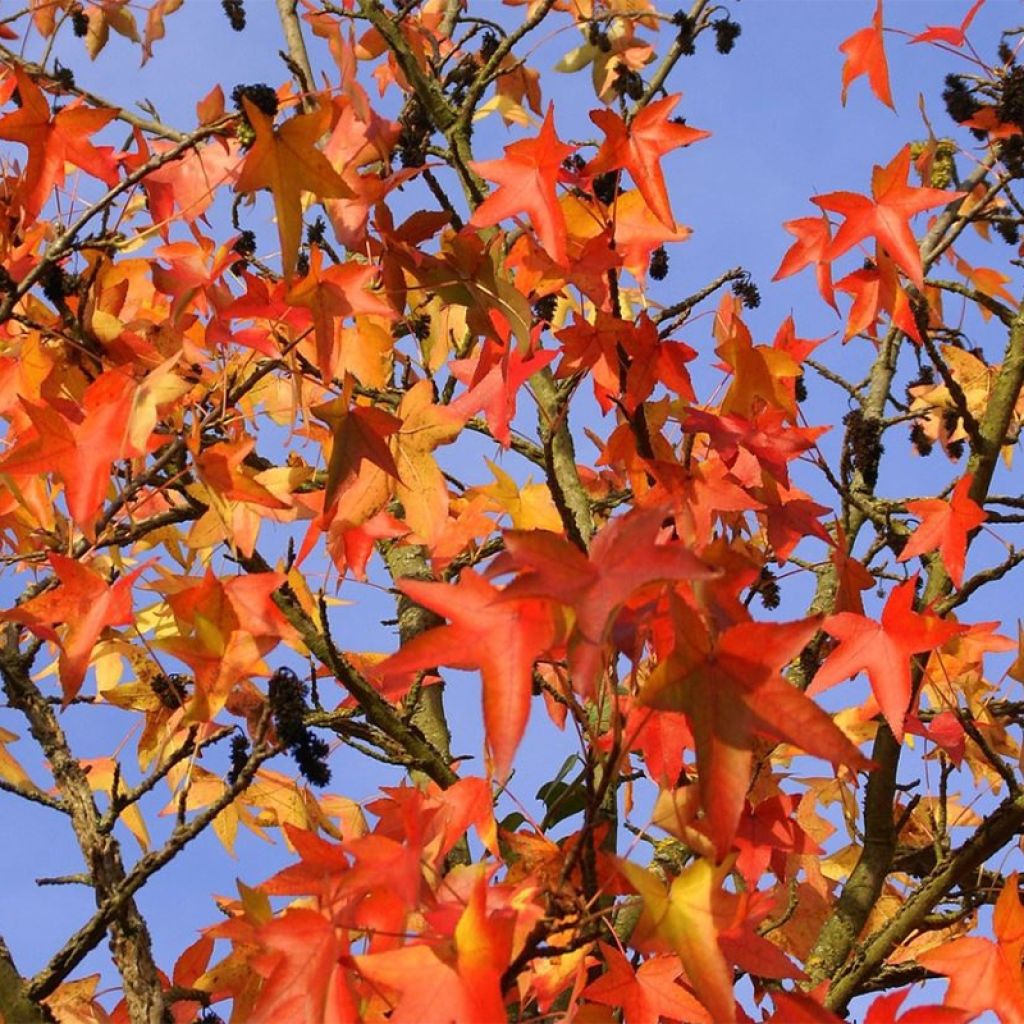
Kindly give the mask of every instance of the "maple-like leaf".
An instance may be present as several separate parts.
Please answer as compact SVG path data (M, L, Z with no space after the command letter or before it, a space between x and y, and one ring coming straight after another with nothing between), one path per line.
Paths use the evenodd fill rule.
M875 165L872 174L872 198L853 192L836 192L813 197L812 201L822 209L840 213L845 218L830 247L829 258L833 260L867 237L874 237L918 289L923 289L923 271L919 249L909 225L909 219L922 211L951 203L966 193L933 188L915 188L906 184L911 162L910 146L906 145L885 167Z
M971 1011L951 1006L915 1006L903 1013L897 1018L897 1013L912 989L908 988L880 995L871 1004L864 1019L864 1024L966 1024L974 1015Z
M312 909L289 908L283 916L269 921L258 930L259 940L265 952L252 958L251 965L265 980L258 999L247 1019L254 1024L272 1024L285 1020L299 1024L343 1024L360 1019L356 1000L350 988L351 971L347 966L347 940L328 918Z
M927 26L926 30L910 39L909 43L920 43L924 42L941 43L959 48L964 47L966 40L966 32L985 0L975 0L963 19L959 26Z
M737 915L737 895L724 891L722 884L730 869L729 860L717 866L700 857L682 870L666 890L664 883L648 870L630 862L619 860L619 867L630 883L642 897L644 909L638 928L639 935L655 937L665 943L677 954L696 993L716 1024L728 1024L737 1020L731 971L719 945L718 935L733 925Z
M302 194L309 191L319 198L352 198L353 192L315 144L330 126L330 110L324 106L313 112L293 116L278 129L274 129L272 119L257 108L247 99L243 99L244 110L255 134L255 141L240 171L234 190L245 193L268 187L272 191L282 251L282 267L287 278L294 273L302 231Z
M550 258L560 265L567 261L565 216L558 202L556 187L563 160L574 152L575 147L561 143L555 131L552 106L550 104L538 137L517 141L505 147L505 155L502 159L472 162L471 166L476 173L498 183L499 188L475 210L469 223L473 227L488 227L521 213L528 213L540 240Z
M949 977L950 982L945 1001L945 1005L969 1011L970 1017L993 1009L1003 1024L1017 1024L1024 1019L1024 985L1022 981L1021 960L1024 949L1024 908L1020 902L1018 872L1013 872L1006 879L995 907L992 922L995 941L975 936L962 937L919 955L916 960L926 968Z
M452 361L449 365L452 375L470 389L449 405L451 409L467 419L482 410L493 437L505 448L511 441L510 424L515 416L519 389L529 378L549 364L558 354L552 350L539 350L527 355L507 342L503 347L488 339L477 354L470 358Z
M456 585L406 579L399 582L403 593L419 604L451 620L450 624L420 633L376 669L381 676L402 674L439 665L480 670L483 682L483 704L486 735L497 778L505 779L528 720L534 664L537 658L555 643L557 629L550 603L539 598L511 599L471 570L465 570Z
M512 571L520 573L505 591L511 597L549 597L572 608L577 616L570 640L570 671L574 688L584 694L592 694L603 661L605 642L619 608L639 589L650 584L715 578L719 573L702 562L683 544L662 539L665 511L654 507L612 520L596 534L586 555L566 539L543 530L505 532L505 552L492 563L490 571L493 576Z
M46 95L22 69L15 69L14 74L21 99L20 109L0 119L0 138L21 143L28 148L28 161L19 186L19 194L26 213L32 220L40 213L54 186L63 184L65 163L73 164L110 186L118 182L117 164L110 147L94 147L87 138L102 128L117 114L114 109L99 110L87 107L81 102L75 102L52 117Z
M601 941L599 947L607 971L583 991L584 998L602 1005L622 1008L624 1024L658 1024L664 1018L701 1024L712 1024L711 1016L690 992L677 983L682 968L678 958L671 956L658 956L647 959L636 969L619 949Z
M755 734L786 742L836 763L863 769L868 763L822 709L780 677L781 670L796 658L820 627L817 617L789 623L740 623L726 630L713 642L693 613L680 606L676 612L675 646L651 674L640 695L641 703L660 710L683 711L690 721L696 744L701 801L711 823L711 834L718 857L724 857L732 846L750 784Z
M606 137L594 158L584 167L585 174L596 175L620 169L628 170L648 206L662 224L672 229L676 228L660 163L661 157L675 149L709 137L711 133L673 122L670 117L682 94L674 94L647 105L629 123L607 108L590 113L591 120L604 132Z
M887 61L884 48L882 16L882 0L878 0L871 25L853 34L840 45L840 50L846 58L842 72L842 102L845 107L849 85L860 76L867 75L870 87L879 100L894 110L890 87Z
M879 622L851 612L842 612L825 618L822 628L840 642L819 669L806 693L813 695L862 671L868 674L873 694L895 737L901 742L904 734L904 722L911 700L911 655L933 650L951 638L966 631L965 627L930 613L922 614L913 611L916 580L916 575L892 590Z
M59 582L58 586L0 614L0 620L20 623L40 638L54 643L60 648L59 673L65 704L77 695L82 685L94 646L106 627L128 625L133 621L131 591L134 581L150 563L142 564L110 586L104 576L73 559L50 551L47 558ZM54 627L65 625L63 637L59 636Z
M772 280L780 280L798 272L808 265L814 264L819 292L824 300L836 310L831 271L831 258L828 254L832 242L831 229L827 218L823 212L820 217L801 218L786 222L782 226L797 239L786 253Z
M911 536L897 560L902 562L937 549L950 578L958 588L962 586L968 534L982 524L987 518L985 511L968 496L974 475L968 473L956 485L949 499L920 499L906 503L907 511L923 520Z
M390 321L395 318L395 311L380 295L370 289L379 272L375 265L351 261L322 270L323 256L319 246L313 245L310 250L309 271L304 277L295 281L285 296L285 301L294 307L309 308L313 318L318 368L324 381L330 381L335 374L338 351L336 332L337 319L360 314L371 314Z

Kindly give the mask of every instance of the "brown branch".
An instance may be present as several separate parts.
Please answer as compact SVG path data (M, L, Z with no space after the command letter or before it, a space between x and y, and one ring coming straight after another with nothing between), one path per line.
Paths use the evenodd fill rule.
M42 999L52 993L64 979L100 941L107 926L129 905L134 905L132 897L154 874L181 853L183 849L203 832L250 784L260 765L278 752L277 748L256 745L252 750L236 781L225 789L221 795L192 820L177 825L163 846L145 855L123 877L119 885L107 894L90 920L77 931L30 982L28 992L33 999ZM162 1024L162 1017L155 1017L152 1024ZM139 1016L139 1021L152 1019Z
M153 957L148 928L130 894L124 893L126 874L118 842L99 828L100 815L85 771L70 749L52 708L29 677L27 664L17 647L18 628L13 624L6 628L4 649L0 654L0 672L8 699L26 718L33 736L50 764L54 779L68 813L100 906L118 898L116 912L105 918L82 952L82 956L96 946L109 926L113 957L121 976L130 1018L140 1024L161 1024L164 1012L161 983ZM38 1000L47 994L29 986L27 995ZM53 990L68 974L59 972L52 975Z

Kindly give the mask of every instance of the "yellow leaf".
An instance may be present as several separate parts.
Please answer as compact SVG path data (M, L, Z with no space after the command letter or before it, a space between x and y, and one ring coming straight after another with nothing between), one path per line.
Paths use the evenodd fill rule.
M315 144L330 127L330 109L324 107L313 112L292 117L277 130L273 128L272 119L243 98L245 111L255 134L256 139L241 170L235 190L244 193L268 187L273 195L282 252L282 264L285 275L290 278L294 273L302 232L302 194L309 191L319 198L351 198L355 195Z

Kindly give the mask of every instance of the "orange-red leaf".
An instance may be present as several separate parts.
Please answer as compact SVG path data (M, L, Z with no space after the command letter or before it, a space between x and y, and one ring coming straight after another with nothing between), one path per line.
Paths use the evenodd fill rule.
M966 627L940 618L932 613L920 614L912 610L917 576L893 589L883 611L880 623L849 611L829 616L821 627L840 642L820 668L807 692L810 696L862 671L867 672L873 693L895 737L901 742L904 734L904 722L911 700L910 655L933 650L955 635L966 631Z
M76 101L51 118L50 106L44 93L26 73L17 68L14 72L21 101L20 109L0 119L0 138L21 143L28 148L28 161L18 190L26 214L33 219L40 213L54 186L63 184L65 163L71 163L112 187L118 181L117 166L110 147L94 147L87 139L107 124L115 116L116 110L91 109Z
M556 262L564 265L567 261L565 216L558 202L556 187L563 161L575 148L558 140L554 125L552 104L548 110L538 137L515 142L505 148L505 155L502 159L472 162L471 166L476 173L498 183L499 188L476 209L470 221L472 227L487 227L524 212L529 214L538 236L548 255Z
M910 219L919 212L953 202L965 193L933 188L913 188L906 183L911 163L910 146L906 145L886 167L875 166L872 176L872 198L852 192L836 192L814 197L812 201L822 209L840 213L846 218L832 242L828 255L829 260L837 258L863 239L873 236L883 246L890 257L919 289L923 289L923 272L919 249L909 225Z
M856 32L840 45L840 50L847 57L842 72L842 102L845 107L849 85L860 76L867 75L870 87L878 99L891 108L895 110L891 94L888 71L883 39L882 0L877 0L876 9L870 26Z
M627 169L648 206L662 224L675 231L675 225L660 162L662 156L675 149L709 137L709 132L673 122L669 117L682 95L676 94L649 104L629 122L607 108L590 113L591 120L604 131L606 137L594 158L585 168L586 173L595 175L618 169Z
M65 704L78 694L83 682L93 648L106 627L127 625L132 622L131 588L135 580L150 562L138 567L111 586L103 576L71 558L51 552L46 556L59 582L59 587L47 591L16 607L0 613L0 620L21 623L39 637L60 646L59 672ZM65 624L64 638L60 638L53 627Z
M529 717L533 670L536 659L555 642L556 631L550 603L539 599L511 599L471 570L465 570L456 585L405 579L399 582L403 592L414 601L451 620L449 625L441 626L418 635L377 668L386 677L441 665L480 670L483 682L483 702L486 736L497 778L506 778Z
M986 512L968 496L974 474L967 474L956 485L949 500L937 499L923 499L907 502L907 511L923 520L910 538L897 560L901 562L938 549L950 578L958 588L962 585L968 534L986 520Z
M969 1011L970 1017L993 1009L1003 1024L1017 1024L1024 1019L1024 987L1022 983L1021 958L1024 951L1024 908L1020 902L1017 871L1007 877L995 907L993 925L996 941L978 937L963 937L919 955L918 962L928 969L949 977L950 983L945 1000L946 1005Z

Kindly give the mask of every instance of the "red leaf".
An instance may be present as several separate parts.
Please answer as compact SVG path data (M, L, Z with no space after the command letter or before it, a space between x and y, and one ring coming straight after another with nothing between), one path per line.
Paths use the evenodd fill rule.
M974 1014L969 1011L949 1006L916 1006L901 1015L897 1023L896 1014L912 989L908 988L878 996L870 1006L864 1019L864 1024L965 1024Z
M585 174L596 175L619 169L627 169L648 206L662 224L675 231L675 226L660 161L664 154L710 136L709 132L674 123L669 116L682 96L676 94L649 104L628 123L612 111L604 109L591 112L590 119L605 132L606 137L598 152L585 169Z
M912 610L917 576L893 589L883 611L880 623L855 613L845 612L827 617L822 628L840 642L818 671L807 693L813 695L862 671L867 671L873 693L896 739L902 742L905 718L911 701L910 655L935 649L951 637L967 631L965 627L930 614L919 614Z
M635 969L620 950L601 941L599 945L607 971L584 990L583 997L599 1004L622 1008L625 1024L658 1024L663 1018L705 1024L711 1024L711 1016L690 992L676 982L683 970L676 956L651 957Z
M878 0L871 26L860 30L840 44L840 51L847 57L842 72L842 102L845 107L848 87L856 78L866 74L871 88L878 99L894 110L883 40L882 9L882 0Z
M906 145L886 167L875 165L872 176L872 198L849 192L836 192L814 197L812 201L822 209L840 213L846 218L832 242L828 257L833 260L867 237L875 237L893 260L919 289L923 289L923 273L919 249L909 225L910 218L922 211L951 203L965 193L933 188L916 188L906 185L911 163L910 146Z
M831 229L827 217L823 214L819 217L801 218L784 223L785 229L797 238L785 255L772 280L779 280L796 273L812 263L815 267L819 292L827 303L836 309L831 272L831 258L828 254L831 243Z
M479 670L483 679L484 726L497 778L506 778L528 720L534 662L555 642L556 630L549 602L531 598L513 599L470 570L465 570L456 585L405 579L399 582L403 592L414 601L452 621L450 625L441 626L418 635L377 668L382 676L402 674L439 665Z
M258 934L262 944L269 952L252 960L252 966L267 978L248 1019L251 1024L273 1024L285 1020L299 1024L345 1024L358 1021L361 1016L349 984L352 972L347 963L347 942L329 920L315 910L290 908L283 916L270 921L261 927Z
M138 576L151 562L140 566L111 586L104 577L71 558L51 552L46 556L61 584L8 611L0 612L0 620L21 623L41 638L55 643L60 647L59 672L65 705L78 694L84 679L93 647L106 627L128 625L133 621L131 587ZM61 640L53 627L65 624L66 628Z
M784 741L836 763L862 768L868 763L823 710L780 677L781 669L796 657L820 627L817 617L789 623L741 623L726 630L713 642L692 613L680 608L677 612L675 648L658 665L639 696L642 703L660 710L683 711L689 717L696 744L701 801L711 823L711 835L719 858L729 853L739 823L751 777L755 734Z
M909 513L923 519L896 560L901 562L938 549L950 578L958 588L962 586L968 534L982 524L987 518L985 511L968 496L974 475L969 473L956 484L950 499L924 499L907 502L906 506Z
M491 565L493 575L516 570L521 574L506 590L508 595L552 598L575 609L576 621L570 641L570 671L574 688L584 694L592 694L604 654L604 645L619 608L640 588L652 583L715 578L719 573L705 565L687 547L677 542L659 542L665 511L655 508L611 520L594 538L587 556L565 539L547 531L508 531L505 535L506 552Z
M471 166L475 172L499 184L499 188L476 209L469 223L473 227L487 227L520 213L528 213L541 242L554 262L565 265L567 259L565 217L559 204L555 186L560 174L562 161L574 152L574 147L562 143L555 133L552 104L548 110L539 135L535 138L518 141L505 147L505 155L502 159L472 162Z
M918 43L925 42L942 43L959 48L963 47L966 41L965 33L985 0L975 0L959 26L928 26L926 30L909 40L910 43Z
M1003 1024L1017 1024L1024 1019L1024 989L1022 985L1021 958L1024 951L1024 909L1020 901L1017 871L1006 878L992 917L996 942L978 937L962 937L919 955L918 962L926 968L948 976L950 981L945 1000L946 1006L968 1011L968 1018L989 1010L994 1010Z
M96 148L87 141L88 137L103 128L115 115L117 111L93 109L76 102L64 108L51 119L50 106L44 93L26 73L16 68L14 72L21 101L20 109L0 119L0 138L22 143L28 150L28 161L19 186L19 194L26 213L32 220L40 213L54 186L64 184L64 163L71 163L112 187L118 180L117 166L110 147Z

